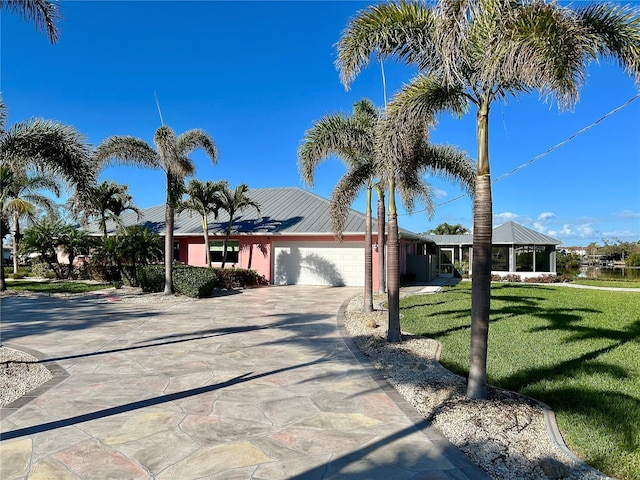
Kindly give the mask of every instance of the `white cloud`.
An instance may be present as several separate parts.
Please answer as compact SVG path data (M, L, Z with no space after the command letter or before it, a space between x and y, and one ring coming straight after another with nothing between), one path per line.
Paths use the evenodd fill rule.
M538 217L538 221L543 222L556 217L556 216L554 213L550 212L542 212Z
M626 210L624 211L616 214L616 215L624 218L640 218L640 212L635 212L630 210Z
M432 190L433 194L436 199L440 199L448 197L448 192L442 189L435 187L433 187Z
M592 226L591 222L587 224L577 225L576 227L577 233L579 237L584 238L594 235L595 231L592 227Z

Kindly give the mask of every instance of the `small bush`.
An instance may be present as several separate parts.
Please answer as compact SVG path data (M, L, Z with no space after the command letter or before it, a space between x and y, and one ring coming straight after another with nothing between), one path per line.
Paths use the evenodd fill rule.
M164 273L164 265L147 265L138 269L138 277L139 285L142 289L143 292L152 293L162 292L164 289L165 278Z
M216 287L228 289L237 288L244 288L249 286L253 286L266 283L266 279L264 277L260 278L255 270L233 268L235 269L214 269L219 279Z
M189 266L175 266L173 270L173 284L176 292L194 298L201 298L209 296L218 283L218 276L215 270L210 268Z
M633 253L627 258L626 263L627 266L640 266L640 253Z
M92 263L87 266L87 275L89 279L99 281L110 282L121 281L120 274L116 266L103 265L96 263Z
M515 274L510 274L502 278L502 281L513 283L518 283L522 282L522 278L519 275Z

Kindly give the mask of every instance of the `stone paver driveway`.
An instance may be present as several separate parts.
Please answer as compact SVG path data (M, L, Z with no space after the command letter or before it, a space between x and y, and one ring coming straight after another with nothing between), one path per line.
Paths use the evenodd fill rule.
M5 480L22 479L258 479L473 479L488 478L430 426L418 418L368 364L359 362L349 339L342 336L335 319L342 304L360 289L289 286L251 289L232 295L173 303L138 304L109 301L103 293L71 299L47 297L2 297L2 344L36 351L58 375L49 387L1 412L0 477Z

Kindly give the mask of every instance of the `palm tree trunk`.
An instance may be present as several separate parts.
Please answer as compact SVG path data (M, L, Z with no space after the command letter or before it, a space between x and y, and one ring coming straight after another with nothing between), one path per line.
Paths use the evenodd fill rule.
M387 265L388 271L388 325L387 340L390 342L401 342L401 335L399 313L399 240L398 235L397 212L395 201L395 184L394 180L389 180L389 218L388 243L387 247L388 251L388 261Z
M474 201L473 259L472 264L472 290L470 364L467 392L467 396L472 399L487 399L486 375L491 289L492 216L492 198L488 148L488 125L489 105L487 100L479 108L477 116L478 156L478 171Z
M3 226L4 224L4 219L0 215L0 249L2 250L0 253L0 291L6 291L6 283L4 271L4 246L3 248L4 230Z
M20 230L19 219L16 213L14 217L14 234L12 251L13 255L13 273L16 274L18 273L18 251L19 243L22 237Z
M208 227L207 217L203 215L203 228L205 247L205 257L206 265L207 267L211 267L210 255L209 240Z
M373 310L373 280L372 276L373 272L372 259L372 208L371 204L372 196L372 189L369 185L367 189L366 211L365 224L365 257L364 302L364 306L363 308L365 313L371 313Z
M174 206L171 202L167 202L165 209L165 280L164 295L173 295L172 277L173 265L173 241L174 219Z
M226 230L224 242L223 247L223 255L221 268L224 270L227 258L228 241L230 236L230 232L232 227L233 217L230 211L230 219Z
M377 189L378 198L377 207L378 229L378 293L384 294L386 290L386 257L385 244L386 246L385 231L386 219L385 206L384 189L378 186Z

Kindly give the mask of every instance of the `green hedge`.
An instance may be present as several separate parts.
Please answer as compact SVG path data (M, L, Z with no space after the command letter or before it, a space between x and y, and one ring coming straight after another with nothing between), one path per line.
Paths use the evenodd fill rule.
M164 265L146 265L138 269L138 279L139 285L142 289L143 292L152 293L164 291L165 272Z
M180 293L193 298L203 298L211 295L212 291L218 284L218 276L216 271L212 268L188 266L175 266L173 270L173 285L176 293Z
M226 269L199 267L184 265L176 265L173 269L173 286L176 293L195 298L201 298L210 296L214 288L233 289L266 284L264 277L258 275L255 270L243 269ZM146 265L138 268L138 283L144 292L162 292L164 288L164 265Z

